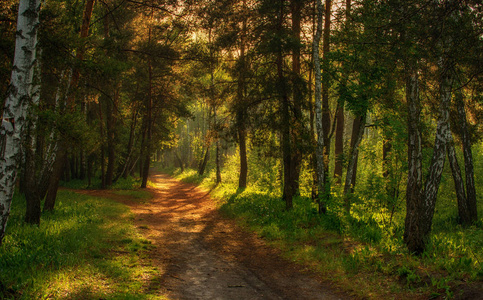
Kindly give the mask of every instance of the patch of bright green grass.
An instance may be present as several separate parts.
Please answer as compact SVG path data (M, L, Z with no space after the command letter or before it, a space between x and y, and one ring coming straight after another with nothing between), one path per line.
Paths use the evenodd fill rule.
M59 192L57 204L55 212L43 214L40 227L25 225L23 221L23 214L25 210L24 199L17 194L14 200L5 238L0 249L0 281L4 286L0 293L0 298L11 299L165 299L147 288L149 281L155 277L155 270L144 257L147 249L151 247L150 243L139 235L130 221L130 212L126 206L108 199L100 199L63 190Z

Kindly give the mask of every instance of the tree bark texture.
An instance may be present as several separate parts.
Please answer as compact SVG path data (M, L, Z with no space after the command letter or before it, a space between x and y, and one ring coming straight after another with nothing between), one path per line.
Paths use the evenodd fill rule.
M293 119L291 129L292 148L291 161L291 172L294 195L299 194L300 186L299 181L302 156L301 146L303 142L302 137L304 128L302 124L302 107L304 100L304 94L302 89L303 83L301 76L301 53L300 49L301 37L301 20L302 0L292 0L291 3L292 25L292 35L296 44L292 50L292 79Z
M334 154L335 158L334 175L336 185L342 183L343 163L344 139L344 127L345 123L344 108L338 105L336 117L337 119L335 135L335 150Z
M332 0L326 0L325 5L325 16L323 34L323 59L322 63L323 67L322 76L322 120L324 144L324 158L325 162L324 166L326 174L329 174L330 150L330 143L331 119L329 103L329 99L330 77L328 69L329 69L328 56L330 49L330 36L331 16Z
M461 134L461 138L463 146L463 151L465 166L466 197L468 207L470 215L470 222L473 223L478 220L477 208L476 193L474 175L473 158L471 149L472 145L469 135L464 101L463 100L463 94L458 91L455 98L456 102Z
M322 33L323 11L322 0L317 0L317 28L314 36L313 45L314 70L315 82L314 97L315 95L315 118L317 137L316 160L317 164L316 168L317 172L317 184L319 208L319 213L325 212L325 200L328 196L328 192L326 189L326 178L324 154L324 128L322 122L323 115L322 110L321 74L319 50L319 46Z
M452 173L457 199L458 213L461 223L466 225L471 224L471 219L470 212L467 201L464 182L462 178L461 171L457 158L453 139L451 135L447 148L447 153Z
M281 110L281 141L282 149L283 171L283 195L282 197L285 202L287 210L293 209L293 205L292 201L295 194L292 158L291 126L290 105L286 79L284 74L283 63L284 65L283 56L283 52L282 45L280 45L276 55L277 79L278 80L279 98ZM279 2L279 9L277 29L279 34L283 35L283 25L285 16L284 11L284 2L283 0Z
M246 140L246 110L245 97L246 83L245 79L246 69L246 60L245 53L246 47L245 43L247 26L246 18L243 19L242 28L240 39L240 55L239 59L240 69L238 75L237 98L236 116L237 120L237 130L239 147L240 163L240 170L238 188L241 189L245 189L247 185L248 168ZM245 8L246 4L244 0L243 7Z
M424 249L424 243L422 240L422 233L419 224L419 217L422 206L421 200L423 196L422 191L422 149L421 142L420 119L421 109L419 95L419 80L417 72L413 71L407 79L406 86L406 97L408 112L408 117L407 121L408 127L408 169L406 195L406 206L407 211L405 221L405 225L404 240L408 248L412 252L421 253Z
M414 136L414 126L419 126L419 115L420 111L418 98L414 82L418 83L416 75L411 76L407 93L415 95L409 95L408 104L408 131L409 135L408 148L408 156L409 162L407 194L407 209L404 238L406 244L410 252L417 254L421 254L425 248L430 234L438 190L444 166L447 149L447 145L451 135L449 120L449 108L451 100L452 86L452 70L447 65L442 68L440 83L440 108L438 121L432 158L423 191L421 191L419 184L414 180L420 180L421 174L421 156L420 136L419 140ZM419 142L419 149L415 147Z
M12 201L19 163L21 159L21 151L22 135L24 128L27 113L32 92L33 78L36 60L37 39L39 23L39 16L41 0L20 0L19 5L16 36L15 53L12 72L9 89L3 110L2 123L0 129L0 240L0 245L3 240L4 235Z

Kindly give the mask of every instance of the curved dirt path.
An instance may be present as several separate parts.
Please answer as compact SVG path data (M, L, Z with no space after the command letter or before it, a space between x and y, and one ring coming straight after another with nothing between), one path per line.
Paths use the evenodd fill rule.
M262 240L238 227L233 220L229 220L219 215L208 193L197 188L193 185L180 182L164 174L152 174L151 181L155 184L155 188L148 189L154 194L153 198L145 203L125 202L136 216L135 223L144 236L152 242L154 246L150 253L150 258L159 271L158 277L150 281L149 290L159 290L160 294L169 295L170 299L286 299L350 299L350 297L332 289L330 285L291 262L281 258L278 252L265 244Z

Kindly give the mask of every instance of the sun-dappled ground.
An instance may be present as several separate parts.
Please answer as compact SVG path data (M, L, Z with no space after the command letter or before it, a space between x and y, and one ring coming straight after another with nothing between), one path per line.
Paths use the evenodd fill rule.
M135 223L147 239L151 241L154 247L149 252L151 263L158 268L158 275L150 280L150 288L154 290L158 289L172 298L178 299L349 299L350 297L333 288L329 284L308 271L281 257L277 251L265 245L262 240L238 227L234 221L221 217L217 211L207 191L203 191L190 184L180 182L163 174L156 174L151 177L154 186L149 189L154 195L152 199L143 203L136 201L124 201L131 209L135 216ZM89 192L95 194L99 192Z

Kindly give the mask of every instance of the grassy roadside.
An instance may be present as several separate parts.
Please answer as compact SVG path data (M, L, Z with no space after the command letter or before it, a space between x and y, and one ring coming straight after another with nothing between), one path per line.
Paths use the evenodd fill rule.
M246 227L260 235L272 245L282 249L288 258L319 272L329 279L337 286L361 298L376 299L479 299L483 293L483 251L482 247L483 233L480 225L464 229L455 224L455 220L443 221L448 219L445 214L448 204L441 200L438 209L442 217L435 218L433 236L428 251L421 257L410 256L402 242L401 220L394 220L392 227L380 227L381 222L375 222L375 214L370 216L363 215L346 220L341 210L334 209L326 215L318 216L316 206L309 198L301 197L294 199L294 210L289 212L284 210L284 205L276 191L263 190L259 187L249 187L243 191L237 191L234 183L224 183L213 189L213 174L209 173L202 178L193 170L186 170L182 174L176 169L167 170L177 178L184 181L194 183L211 190L222 212L239 221L241 225ZM393 218L401 218L402 212Z
M23 221L23 214L25 210L24 199L17 194L13 202L11 214L7 228L7 233L0 251L0 298L5 299L164 299L157 291L147 288L151 280L155 280L156 271L147 258L147 251L151 246L150 242L142 238L133 225L131 213L126 206L112 200L84 195L65 190L59 191L57 206L54 212L43 214L40 227L25 225ZM142 201L148 194L127 191L122 193Z

